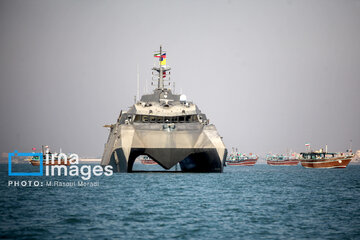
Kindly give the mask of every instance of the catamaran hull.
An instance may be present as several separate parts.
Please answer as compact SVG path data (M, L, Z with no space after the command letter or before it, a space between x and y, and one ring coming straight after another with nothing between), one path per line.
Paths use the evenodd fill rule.
M119 125L110 130L108 141L105 146L104 154L102 158L101 165L112 165L115 172L132 172L133 163L139 155L146 155L167 170L179 163L183 172L222 172L227 153L226 149L214 125L203 126L200 124L177 124L175 130L170 131L164 130L159 130L163 125L147 124L135 126L133 125Z
M136 159L140 155L148 155L155 162L167 170L179 163L180 167L183 172L223 172L223 165L221 159L218 155L216 149L206 149L202 148L200 149L192 148L188 149L172 148L135 148L131 149L130 154L128 159L126 159L123 149L119 148L114 151L110 159L109 165L112 165L114 170L117 172L132 172L133 165Z

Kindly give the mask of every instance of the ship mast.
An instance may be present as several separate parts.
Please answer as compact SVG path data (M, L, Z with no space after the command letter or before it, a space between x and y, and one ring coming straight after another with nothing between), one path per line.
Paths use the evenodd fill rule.
M158 88L160 89L164 89L164 84L163 73L163 69L161 65L162 57L162 45L160 45L160 50L159 65L159 75Z
M164 75L166 78L167 71L171 70L171 68L167 67L166 66L166 54L162 49L162 45L160 45L160 51L153 55L159 58L159 67L153 67L153 70L157 71L158 75L158 89L163 90L165 89L164 84L164 80L165 82Z

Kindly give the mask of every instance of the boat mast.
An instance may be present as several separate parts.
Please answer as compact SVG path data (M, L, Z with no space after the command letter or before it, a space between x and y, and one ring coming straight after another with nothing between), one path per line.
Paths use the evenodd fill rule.
M159 65L159 75L158 88L162 90L164 89L163 71L163 69L161 65L162 55L162 45L160 45L160 50Z

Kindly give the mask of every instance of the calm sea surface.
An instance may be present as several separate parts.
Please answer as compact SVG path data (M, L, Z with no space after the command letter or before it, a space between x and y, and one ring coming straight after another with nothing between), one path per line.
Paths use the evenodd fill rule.
M82 239L86 238L153 239L299 239L307 238L316 239L360 239L360 166L350 165L345 169L305 169L300 166L278 166L256 165L252 167L228 166L222 174L146 173L118 174L108 177L92 177L89 181L100 186L70 187L18 187L8 186L8 180L27 180L77 182L79 177L11 177L7 176L7 165L0 166L0 237L5 238L32 239ZM142 166L146 168L157 168L157 166ZM21 165L26 169L30 165ZM136 168L141 169L140 164Z

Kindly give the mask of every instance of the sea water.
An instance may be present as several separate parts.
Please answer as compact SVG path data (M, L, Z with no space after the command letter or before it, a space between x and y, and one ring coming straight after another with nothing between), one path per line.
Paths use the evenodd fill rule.
M271 166L258 164L252 167L236 166L226 166L223 173L204 173L200 174L184 173L115 173L111 176L92 177L86 185L78 185L79 177L8 177L7 165L3 164L0 168L0 238L35 239L82 239L86 238L151 239L300 239L308 238L315 239L360 239L360 165L350 165L345 169L306 169L300 166ZM9 186L9 180L25 180L47 182L74 183L74 186ZM135 165L135 168L144 170L160 167ZM23 165L26 169L32 165Z

